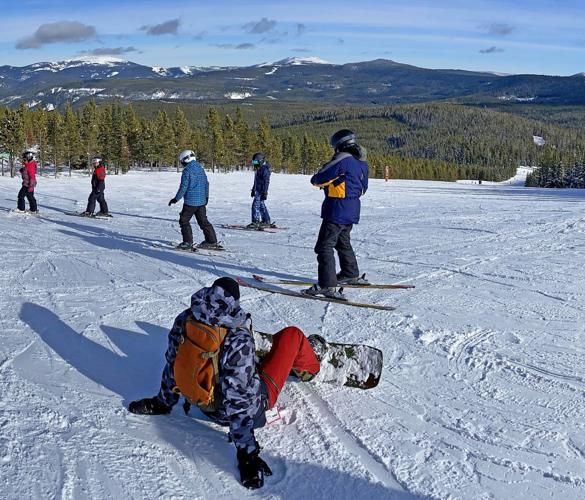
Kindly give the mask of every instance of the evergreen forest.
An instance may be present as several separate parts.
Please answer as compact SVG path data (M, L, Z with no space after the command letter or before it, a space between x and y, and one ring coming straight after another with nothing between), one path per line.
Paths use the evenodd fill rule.
M391 178L453 181L459 179L471 179L501 181L513 176L520 165L539 166L529 179L529 185L552 187L584 187L585 177L578 168L585 163L580 110L565 109L555 115L556 120L546 120L550 113L504 108L488 108L449 102L382 106L355 106L309 105L305 103L259 103L252 106L226 104L210 105L189 103L141 102L130 104L115 101L100 105L92 101L74 109L69 103L61 110L30 109L24 104L16 109L0 108L0 150L8 159L2 162L2 175L6 171L14 175L18 159L25 148L34 146L42 170L53 175L86 167L94 154L104 157L113 173L124 173L133 168L159 169L177 166L177 153L184 149L193 149L205 167L216 172L246 168L254 152L263 151L276 172L311 174L332 156L328 141L331 134L341 128L349 128L355 131L367 151L371 177L383 177L387 168ZM534 138L543 138L544 146ZM565 115L570 124L562 122Z

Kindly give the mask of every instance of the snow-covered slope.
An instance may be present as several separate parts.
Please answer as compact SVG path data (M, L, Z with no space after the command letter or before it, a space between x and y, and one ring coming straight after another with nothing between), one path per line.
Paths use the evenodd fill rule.
M179 182L178 173L135 173L108 177L106 194L114 220L85 220L65 213L84 209L89 189L88 177L40 178L37 193L43 217L8 216L21 182L0 177L0 390L0 469L3 498L312 498L363 499L450 498L580 499L585 497L585 295L584 291L585 195L579 190L537 190L504 185L488 186L408 181L373 181L363 201L362 220L351 233L361 268L377 281L400 281L417 285L410 291L350 290L351 297L396 305L396 312L367 311L242 289L242 306L252 313L257 329L274 331L291 324L334 340L372 344L385 352L385 369L380 386L370 391L295 383L287 384L280 401L284 419L258 432L264 456L275 472L261 491L249 492L239 485L233 446L227 442L225 430L196 415L190 419L177 407L170 416L138 417L124 410L130 400L157 392L167 332L175 315L188 305L191 293L222 275L247 275L258 272L277 277L312 277L317 269L313 247L318 229L321 192L310 187L307 177L273 175L268 205L275 220L289 230L273 234L216 229L231 252L215 256L189 255L152 247L152 240L179 241L178 207L166 207ZM208 214L212 223L246 223L249 217L251 173L210 175L211 194Z

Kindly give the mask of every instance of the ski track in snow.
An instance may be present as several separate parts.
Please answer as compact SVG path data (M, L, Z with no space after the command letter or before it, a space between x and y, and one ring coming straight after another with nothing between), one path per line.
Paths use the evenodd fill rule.
M168 329L176 315L189 304L191 293L220 276L261 274L276 277L315 277L317 263L312 249L318 232L321 192L310 187L307 177L273 175L268 206L274 220L289 230L276 233L251 233L218 228L220 224L249 222L251 173L210 174L211 192L208 215L231 253L212 255L180 253L151 245L179 240L178 208L165 205L178 186L178 173L134 173L108 177L106 195L115 218L107 220L84 219L67 214L84 209L89 189L88 177L39 178L38 195L41 217L11 215L20 181L0 177L0 289L0 468L4 498L343 498L354 499L389 498L548 498L579 499L585 497L585 302L583 260L585 253L585 196L581 190L537 190L508 185L480 185L374 180L363 202L362 220L351 233L362 271L378 282L402 282L417 285L413 290L346 290L353 298L394 305L396 312L370 311L242 289L242 306L253 314L255 329L274 332L289 324L336 341L370 344L384 350L385 366L380 386L368 392L329 385L289 383L279 401L282 419L256 432L274 474L260 491L249 491L240 486L233 445L227 442L225 430L192 411L188 418L177 407L170 416L142 417L129 414L124 407L133 399L152 395L158 390Z

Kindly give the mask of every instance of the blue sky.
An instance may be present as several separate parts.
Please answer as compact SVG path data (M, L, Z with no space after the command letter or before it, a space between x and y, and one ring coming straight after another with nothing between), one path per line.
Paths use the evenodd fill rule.
M454 68L503 72L569 75L585 71L585 0L517 0L513 1L457 0L343 0L329 1L293 0L289 1L187 0L145 1L115 0L0 0L0 64L23 66L34 62L63 60L83 53L112 54L118 57L153 66L210 65L248 65L295 56L317 56L332 62L341 63L382 58L429 68Z

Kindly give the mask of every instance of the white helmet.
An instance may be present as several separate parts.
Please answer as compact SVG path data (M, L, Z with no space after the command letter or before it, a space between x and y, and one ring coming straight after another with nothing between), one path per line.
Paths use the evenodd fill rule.
M179 154L178 158L181 164L185 165L189 163L190 161L195 160L196 160L196 156L194 152L191 150L184 150Z

